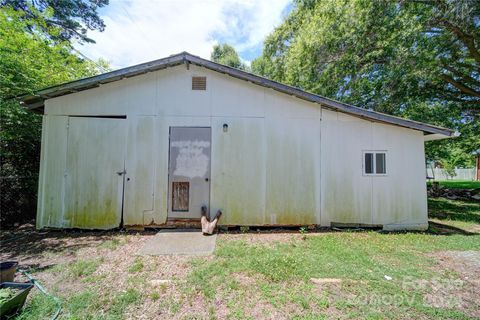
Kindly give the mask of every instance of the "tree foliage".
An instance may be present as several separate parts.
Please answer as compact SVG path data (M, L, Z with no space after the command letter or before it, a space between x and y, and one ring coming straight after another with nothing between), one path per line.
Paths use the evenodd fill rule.
M480 111L480 2L475 0L437 1L419 1L418 6L413 6L409 3L405 4L413 7L417 15L423 14L422 10L428 8L429 15L425 19L425 33L429 35L429 39L434 45L434 51L437 58L439 69L438 77L434 78L432 89L440 99L462 103L466 112L479 113Z
M245 70L246 68L245 64L241 62L240 58L238 54L235 49L230 45L225 43L221 44L214 45L213 50L211 54L211 60L215 62L235 68Z
M44 20L42 24L34 25L27 23L27 30L32 33L39 31L44 34L49 34L50 38L56 42L69 41L76 39L82 42L95 42L87 36L87 30L96 30L103 31L105 27L104 21L99 17L97 9L108 5L109 0L64 0L60 1L52 0L0 0L0 7L10 7L25 14L17 17L25 21L36 20L40 15ZM50 31L55 29L56 33L50 34Z
M478 148L480 143L479 118L480 109L479 90L480 79L479 48L480 2L472 0L444 1L403 0L392 1L374 0L296 0L292 10L283 23L268 36L265 42L262 56L252 62L253 72L315 93L365 108L457 129L462 133L462 137L448 141L429 143L427 150L428 157L442 157L446 162L454 153L465 155L455 162L459 165L470 165L473 158L469 153Z
M26 214L26 216L14 216L13 218L20 220L30 218L32 213L29 208L21 207L26 203L20 203L8 196L16 192L15 196L19 199L35 199L37 186L35 178L38 174L39 164L41 130L41 116L23 108L12 97L34 92L34 90L98 73L97 64L80 58L72 53L69 41L56 42L49 37L63 32L59 27L50 27L40 14L32 18L26 18L27 13L5 6L0 9L0 171L2 194L2 209L1 222L5 223L15 214ZM30 29L45 30L48 34L38 32L30 33ZM9 208L3 207L12 202ZM19 177L12 181L11 177ZM14 211L5 211L10 208Z

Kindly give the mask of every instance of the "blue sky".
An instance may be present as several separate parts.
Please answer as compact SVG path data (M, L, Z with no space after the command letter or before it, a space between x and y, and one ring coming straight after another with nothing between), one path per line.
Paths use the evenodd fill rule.
M77 44L76 48L91 59L103 58L109 61L114 69L160 58L183 51L187 51L205 58L209 58L213 45L219 43L229 43L235 47L243 60L248 63L261 54L264 38L279 24L291 8L291 0L197 0L111 0L109 5L99 11L106 24L105 32L90 31L89 36L95 40L95 44Z

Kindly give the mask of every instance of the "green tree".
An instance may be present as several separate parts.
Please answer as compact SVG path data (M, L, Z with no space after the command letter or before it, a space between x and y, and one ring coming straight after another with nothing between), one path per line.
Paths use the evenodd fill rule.
M27 30L33 33L40 31L44 34L49 34L53 27L56 31L54 34L50 34L51 39L57 41L69 41L76 39L82 42L95 42L86 36L88 30L96 30L103 31L105 27L104 21L99 17L97 9L108 5L109 0L64 0L60 1L46 0L0 0L0 8L8 6L18 11L22 11L24 15L17 17L23 20L35 20L39 14L44 18L44 23L37 25L27 24Z
M437 95L440 99L462 103L464 111L474 113L480 112L480 32L480 2L476 0L458 0L454 1L440 0L436 1L424 0L415 5L409 2L404 5L418 17L426 14L423 33L429 35L428 40L432 43L437 59L439 70L434 70L439 73L434 75L434 79L432 87L432 93Z
M433 1L333 0L296 0L292 10L283 23L268 36L265 42L262 56L252 62L253 72L315 93L365 108L457 129L463 135L459 138L427 144L427 157L443 156L445 160L454 154L463 153L465 159L456 162L469 164L474 159L469 154L470 150L478 149L480 138L478 129L480 101L477 96L480 67L476 59L479 47L480 2L469 0L448 1L444 0ZM444 153L449 149L457 150Z
M46 29L49 35L55 35L63 31L57 27L49 27L40 14L30 19L25 18L26 13L5 6L0 9L0 168L1 210L0 224L25 220L33 217L37 186L36 178L38 174L39 164L41 128L41 115L29 111L22 107L12 98L26 93L32 93L37 89L88 76L98 73L97 64L80 58L72 53L69 41L55 42L41 32L31 33L27 30L40 27Z
M211 54L211 60L215 62L235 68L245 70L246 66L241 61L238 54L234 48L228 44L222 44L214 45L213 50Z

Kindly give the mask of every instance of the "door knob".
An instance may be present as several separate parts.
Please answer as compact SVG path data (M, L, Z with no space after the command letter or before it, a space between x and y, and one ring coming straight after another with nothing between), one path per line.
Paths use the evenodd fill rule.
M205 178L205 181L208 182L209 180L209 178Z

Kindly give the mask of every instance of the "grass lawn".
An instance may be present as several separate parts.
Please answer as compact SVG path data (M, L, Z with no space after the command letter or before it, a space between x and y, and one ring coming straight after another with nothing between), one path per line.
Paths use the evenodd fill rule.
M291 319L358 318L369 319L472 319L480 317L480 290L476 275L480 273L480 204L438 198L429 200L431 218L436 222L429 232L421 233L337 232L303 233L255 233L219 234L214 257L150 257L134 255L152 234L112 233L63 233L38 234L21 239L15 247L6 248L2 246L0 258L18 258L22 265L30 266L33 274L47 289L61 299L63 309L59 319L256 319L260 318ZM24 312L16 319L46 319L55 312L55 302L33 289Z
M463 189L471 189L480 188L480 181L475 181L455 180L449 180L447 181L439 181L439 184L444 187L448 188ZM427 183L429 186L433 183L429 182Z
M480 227L480 202L472 202L456 200L451 200L444 198L431 198L428 200L429 216L432 221L446 224L450 226L457 227L467 231Z

